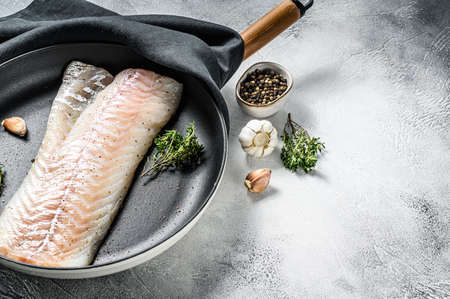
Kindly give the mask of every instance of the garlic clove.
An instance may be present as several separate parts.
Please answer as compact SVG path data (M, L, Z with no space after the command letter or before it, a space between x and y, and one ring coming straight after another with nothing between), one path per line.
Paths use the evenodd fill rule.
M242 147L248 147L252 145L254 134L255 136L255 133L247 127L244 127L241 131L239 135L239 142L241 143Z
M271 174L271 170L269 169L264 169L266 168L262 169L255 170L249 173L245 179L244 184L250 192L258 193L263 191L266 189L270 182Z
M1 124L5 129L14 134L22 137L26 135L27 131L26 124L24 120L22 118L18 117L13 117L3 120Z
M256 157L258 157L258 158L263 156L264 154L264 147L255 147L254 154L252 154Z
M274 151L274 147L267 147L264 149L264 153L263 156L265 156L269 155Z
M273 128L272 124L268 121L267 120L263 120L261 126L261 131L268 133L271 133Z
M271 147L276 147L276 146L278 143L278 134L276 129L274 128L272 128L272 133L271 131L269 145Z
M262 154L263 149L259 147L248 147L250 148L246 149L247 154L249 154L251 156L256 157L260 157Z
M258 120L252 120L248 122L245 127L250 129L251 130L255 133L261 129L262 125L262 121Z

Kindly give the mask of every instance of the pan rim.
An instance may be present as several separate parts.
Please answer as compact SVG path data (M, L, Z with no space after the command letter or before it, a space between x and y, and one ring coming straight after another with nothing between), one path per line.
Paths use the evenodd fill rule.
M80 275L79 278L86 277L97 277L122 271L147 261L168 249L188 233L200 218L214 196L222 180L225 169L228 156L228 135L224 116L215 102L212 101L213 108L217 111L223 139L223 154L220 168L218 171L218 176L209 193L199 209L188 221L173 233L163 240L151 247L143 250L130 256L101 264L78 267L48 267L29 264L17 261L11 259L0 255L0 263L10 268L33 275L44 274L45 277L60 278L71 278L69 277L63 277L51 276L63 273L69 276L71 274ZM81 46L102 46L123 48L134 52L145 59L151 61L129 47L118 43L102 42L77 42L73 43L60 43L32 50L18 55L1 63L0 64L0 71L6 66L34 53L47 51L58 48ZM87 274L94 270L101 272L102 268L108 268L106 273L99 273L92 275L83 276L83 274ZM200 81L206 87L206 91L212 96L211 92L199 78L190 74L182 72ZM32 273L24 272L31 269ZM143 256L148 254L148 258ZM181 72L179 69L175 71Z

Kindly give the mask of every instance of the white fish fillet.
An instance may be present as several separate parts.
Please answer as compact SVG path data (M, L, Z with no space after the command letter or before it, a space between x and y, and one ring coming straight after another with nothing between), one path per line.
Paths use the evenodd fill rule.
M62 83L52 105L47 125L46 132L37 157L41 154L48 154L52 149L57 148L69 133L78 118L88 105L92 103L98 93L113 81L113 76L105 69L77 61L72 61L66 68L63 76Z
M13 259L38 265L58 267L69 267L84 266L91 263L97 250L117 212L130 185L136 168L148 149L156 135L174 113L180 101L182 85L174 80L149 71L137 69L129 69L120 73L108 87L98 94L94 102L85 109L66 138L55 138L62 141L56 151L44 144L38 158L24 183L11 200L0 217L0 254Z
M19 241L20 229L11 224L7 211L11 209L14 205L21 201L21 196L29 191L33 182L42 177L45 171L45 162L58 152L58 149L69 133L82 112L91 104L99 92L113 81L113 76L107 71L102 68L76 61L72 61L66 68L62 79L62 83L54 100L50 112L47 127L40 149L30 170L21 185L0 216L0 254L21 261L26 261L26 258L19 256L13 256L8 248L10 241L8 238L14 238L7 231L15 228L18 234L15 239ZM33 212L34 206L30 205L23 207ZM27 212L22 211L18 211L23 217L27 217Z

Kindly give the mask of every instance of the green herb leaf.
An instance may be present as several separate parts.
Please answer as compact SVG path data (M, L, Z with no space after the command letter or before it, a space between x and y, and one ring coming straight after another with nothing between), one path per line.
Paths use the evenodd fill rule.
M289 112L282 139L283 141L283 146L281 152L281 160L286 168L294 172L301 168L307 173L313 169L317 162L317 156L325 147L324 143L320 142L320 138L316 137L311 137L305 129L291 119L291 116Z
M200 157L204 150L204 146L199 143L198 138L195 134L196 127L193 121L186 129L186 135L183 136L175 130L166 130L165 133L155 138L154 142L155 146L155 152L153 155L153 163L151 167L143 171L141 176L148 175L154 175L170 167L175 167L179 168L191 165L193 165L199 161ZM151 163L151 156L146 160Z

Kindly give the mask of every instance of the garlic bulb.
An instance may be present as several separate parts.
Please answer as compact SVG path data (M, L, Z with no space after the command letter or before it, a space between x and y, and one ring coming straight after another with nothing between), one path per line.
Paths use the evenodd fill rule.
M241 131L239 135L239 140L244 151L248 154L255 157L263 157L268 155L272 153L274 149L278 142L277 131L268 120L251 120Z

